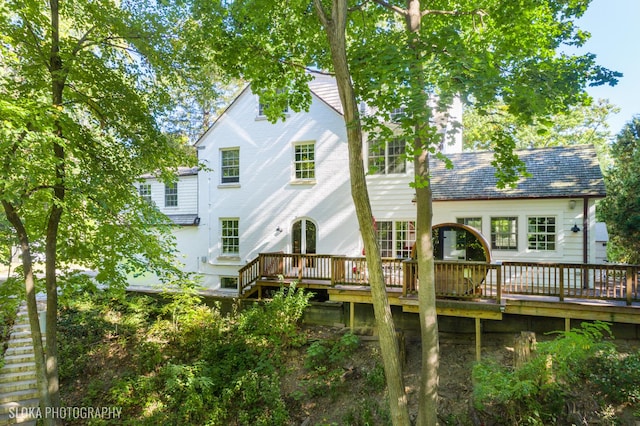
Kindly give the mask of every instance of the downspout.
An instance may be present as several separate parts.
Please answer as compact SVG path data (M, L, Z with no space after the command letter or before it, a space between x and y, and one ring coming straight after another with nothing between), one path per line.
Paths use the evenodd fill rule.
M589 210L588 204L589 200L589 196L585 196L583 200L583 263L585 264L589 263L588 259L589 235L589 218L588 214Z

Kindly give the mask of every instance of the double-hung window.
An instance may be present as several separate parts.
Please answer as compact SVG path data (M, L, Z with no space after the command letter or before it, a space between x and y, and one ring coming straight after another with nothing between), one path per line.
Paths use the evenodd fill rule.
M311 143L299 143L294 145L294 178L297 180L315 180L315 145L312 141Z
M152 204L152 199L151 184L147 183L140 183L138 187L138 192L141 198L145 201L150 204Z
M239 183L240 179L240 161L239 148L232 149L225 149L221 150L221 184L235 183Z
M177 182L165 185L165 207L178 207L178 187Z
M220 220L221 232L221 241L222 255L227 256L237 256L239 253L239 219L233 218L224 218Z
M553 216L532 216L527 218L528 225L527 232L528 248L529 250L552 251L556 249L556 218Z
M517 237L518 232L517 229L517 217L491 217L491 243L492 249L499 250L518 250Z
M373 142L369 143L368 163L369 169L369 173L374 174L401 174L406 173L406 143L404 139L395 139L384 144Z

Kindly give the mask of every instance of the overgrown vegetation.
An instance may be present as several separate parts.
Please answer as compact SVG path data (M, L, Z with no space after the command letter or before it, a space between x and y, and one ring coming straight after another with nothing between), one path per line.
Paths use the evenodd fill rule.
M13 279L9 279L3 282L0 282L0 369L4 363L4 358L3 356L7 348L8 341L12 327L15 321L17 310L22 299L21 297L15 295L23 294L22 284L17 280Z
M60 350L63 405L71 406L122 406L122 414L117 424L142 425L173 424L206 425L276 425L299 424L306 419L305 408L311 405L332 407L338 394L350 394L348 404L337 417L332 413L316 424L367 425L391 425L385 397L386 386L377 346L363 348L360 338L349 332L321 335L311 329L302 329L299 324L311 295L293 287L279 289L269 301L236 307L226 314L217 302L208 307L189 287L183 293L156 297L90 290L72 297L64 297L60 317ZM94 420L92 424L114 424L114 419L104 421ZM365 363L354 361L354 357L365 359Z
M612 337L608 325L601 322L585 323L580 328L560 333L557 339L539 343L534 357L519 368L513 369L490 362L483 362L476 365L473 370L475 407L482 416L491 420L493 424L519 425L580 424L597 419L602 424L620 424L611 413L613 405L639 406L640 400L640 353L625 355L619 354L614 344L608 338ZM634 415L640 417L640 410L636 408Z
M226 314L218 303L207 307L193 291L160 297L102 292L94 289L73 297L65 297L60 317L61 343L60 350L63 404L71 406L114 406L123 408L120 420L93 420L93 424L155 425L161 424L216 425L294 425L312 418L308 425L391 425L385 378L376 342L367 347L358 336L342 330L300 329L299 324L310 295L295 288L282 288L268 302L236 307ZM633 417L633 406L640 407L640 353L620 354L612 343L608 325L596 322L560 335L555 340L538 343L534 358L518 370L486 361L474 368L474 405L478 418L488 424L578 424L596 420L603 424L627 424L619 418L620 407L626 407L629 417ZM442 424L471 425L471 417L460 410L440 419Z

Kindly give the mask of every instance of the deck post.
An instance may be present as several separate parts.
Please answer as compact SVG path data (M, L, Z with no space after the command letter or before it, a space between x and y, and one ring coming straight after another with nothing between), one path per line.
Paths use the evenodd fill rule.
M476 347L476 361L479 362L481 361L481 320L479 317L475 317L475 321Z
M560 285L559 292L559 301L564 301L565 295L564 271L564 266L560 264L559 269L559 287Z
M565 332L569 332L571 329L571 318L567 317L565 317Z
M349 318L350 324L350 330L353 334L354 330L355 316L355 302L350 302L350 320Z
M633 288L634 268L630 266L628 266L626 272L626 303L627 307L632 305L633 293Z
M496 269L496 292L497 304L501 305L502 287L502 269L503 267L501 263Z
M408 293L408 286L409 278L408 274L409 274L408 262L406 260L404 261L403 262L403 270L402 297L406 297Z

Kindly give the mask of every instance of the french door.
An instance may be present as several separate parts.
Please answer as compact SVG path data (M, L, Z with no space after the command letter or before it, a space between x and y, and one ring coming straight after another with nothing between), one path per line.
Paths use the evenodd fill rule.
M291 237L292 235L292 254L316 254L317 228L315 223L308 219L302 219L293 223ZM308 259L305 263L305 267L315 267L315 259ZM297 258L293 258L293 266L298 266L298 262Z
M316 254L317 228L315 223L308 219L302 219L293 223L291 235L292 237L292 253L297 254Z

